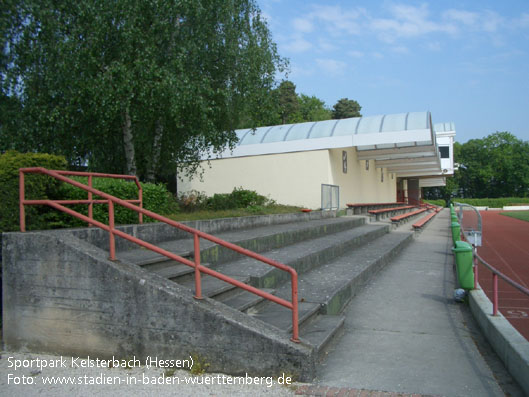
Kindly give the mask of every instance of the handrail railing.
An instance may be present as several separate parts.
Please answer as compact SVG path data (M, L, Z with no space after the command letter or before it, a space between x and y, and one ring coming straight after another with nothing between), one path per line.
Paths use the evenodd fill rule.
M69 171L59 171L49 170L41 167L19 169L20 217L21 232L25 232L24 205L48 205L109 232L110 259L115 261L115 236L120 237L195 269L195 299L202 299L201 286L201 272L214 277L288 308L292 311L292 341L299 342L298 318L298 278L296 270L288 266L198 230L174 221L136 205L103 192L64 176ZM214 243L270 265L287 272L291 275L292 301L288 301L224 275L200 264L200 237ZM193 235L194 241L194 262L116 229L114 222L114 204L117 204L189 233ZM61 204L70 204L72 201L50 200L25 200L24 173L31 173L44 174L82 189L94 195L99 196L107 200L96 200L107 202L109 206L109 224L107 225L66 207ZM99 177L123 177L121 176L107 176L110 174L98 174ZM84 173L76 172L72 175L89 176ZM136 177L125 176L130 180ZM97 202L90 197L88 201Z
M480 262L493 273L493 311L492 315L496 316L498 312L499 301L498 290L498 276L509 284L517 289L529 297L529 289L521 285L510 278L488 263L482 258L478 255L476 247L474 247L474 264L475 262L474 271L474 289L477 289L478 279L478 266L479 262Z
M143 206L143 190L137 176L98 173L92 172L84 172L60 170L53 171L60 175L82 176L88 178L88 187L92 189L93 177L118 179L133 180L138 189L138 199L134 200L124 200L130 203L137 203L141 209ZM24 175L25 172L32 172L33 168L21 168L19 171L19 213L20 225L21 231L25 231L25 213L24 204L29 205L47 204L42 200L25 200ZM57 203L64 204L88 204L88 217L93 220L93 204L101 204L108 203L108 200L94 200L92 191L88 191L88 196L87 200L53 200ZM140 225L143 222L143 214L139 211L138 216ZM91 226L90 222L87 223Z

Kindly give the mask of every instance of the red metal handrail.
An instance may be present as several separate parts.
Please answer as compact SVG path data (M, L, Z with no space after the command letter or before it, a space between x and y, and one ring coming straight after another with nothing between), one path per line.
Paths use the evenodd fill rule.
M141 209L143 206L143 190L137 176L98 173L92 172L86 172L59 170L54 170L57 174L62 175L79 176L88 177L88 185L82 185L92 188L93 177L118 179L133 180L138 188L138 200L124 200L130 203L137 203ZM42 173L33 171L41 167L35 167L33 168L23 168L19 169L19 215L21 231L25 231L25 213L24 204L29 205L46 205L46 200L25 200L24 174L25 172L32 173ZM88 196L87 200L54 200L54 202L61 204L88 204L88 217L93 220L93 204L101 204L108 203L108 200L94 200L92 191L88 190ZM140 225L143 222L143 214L139 211L138 216ZM89 222L88 222L89 226L93 225Z
M498 294L498 276L500 277L509 284L517 289L521 292L528 296L529 296L529 289L521 285L510 278L491 265L487 263L484 259L479 256L475 247L474 248L474 260L475 264L474 269L474 289L477 289L478 279L478 266L479 262L480 262L493 273L493 311L492 315L496 316L498 312L499 301Z
M20 216L21 231L25 232L24 205L48 205L109 232L110 244L110 259L115 261L115 236L118 236L195 269L195 298L202 299L200 273L205 273L288 308L292 310L292 341L299 342L298 316L298 278L296 270L288 266L198 230L174 221L124 200L118 198L66 177L71 172L50 170L40 167L24 168L19 170ZM280 269L289 273L291 277L292 300L290 302L224 275L200 264L200 237L224 247ZM161 248L116 229L114 223L114 204L117 204L184 231L193 234L194 242L194 262L174 254ZM62 204L70 204L72 200L25 200L24 181L24 173L31 173L44 174L87 191L105 199L109 206L109 226L66 207ZM123 176L104 174L98 174L94 176L119 178ZM76 172L69 175L80 175L85 173ZM89 199L81 201L93 201L90 194ZM131 180L136 177L124 176Z

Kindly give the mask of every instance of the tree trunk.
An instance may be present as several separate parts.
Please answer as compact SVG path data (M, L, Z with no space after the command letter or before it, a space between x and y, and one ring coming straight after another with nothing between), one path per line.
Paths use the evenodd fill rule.
M149 182L155 182L155 173L160 159L161 149L161 143L163 132L163 125L159 119L156 123L153 145L152 160L150 164L149 168L147 172L146 179Z
M122 128L123 134L123 139L125 155L126 163L126 173L135 176L137 172L135 160L135 153L133 139L130 114L127 106L124 115L124 119Z

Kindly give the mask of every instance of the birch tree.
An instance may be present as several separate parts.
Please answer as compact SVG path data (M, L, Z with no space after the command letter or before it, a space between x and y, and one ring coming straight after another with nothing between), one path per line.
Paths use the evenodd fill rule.
M286 61L279 56L267 26L254 0L113 0L7 0L0 16L1 41L1 107L10 110L0 117L0 150L10 149L42 151L65 155L72 164L87 165L93 170L131 173L150 180L179 168L182 173L193 174L203 153L215 154L236 143L234 130L242 120L257 126L269 107L270 93L275 86L275 74L286 66Z

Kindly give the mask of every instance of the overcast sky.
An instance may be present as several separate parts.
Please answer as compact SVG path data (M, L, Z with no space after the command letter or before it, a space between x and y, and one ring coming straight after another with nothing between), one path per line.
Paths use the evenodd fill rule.
M428 110L432 112L433 123L452 121L456 124L457 141L462 142L483 137L497 131L509 131L522 140L529 140L529 0L429 1L257 0L263 14L267 20L280 54L290 60L290 73L288 77L297 87L297 92L323 99L328 107L332 107L338 99L345 97L359 101L364 116Z

